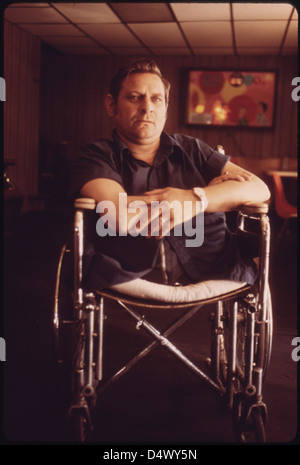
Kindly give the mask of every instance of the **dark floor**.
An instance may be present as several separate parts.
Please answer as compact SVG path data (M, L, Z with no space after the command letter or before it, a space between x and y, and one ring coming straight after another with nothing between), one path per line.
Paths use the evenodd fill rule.
M4 291L3 334L6 344L6 361L1 364L3 379L3 427L2 444L61 444L65 443L63 413L58 397L53 368L52 321L55 276L60 248L67 236L67 220L60 212L50 211L46 213L29 213L21 217L15 234L4 242ZM216 395L172 356L159 347L102 394L96 410L94 432L90 439L91 443L114 446L121 444L132 447L137 444L160 445L190 445L194 447L203 444L235 444L235 439L232 430L231 417ZM267 439L268 444L288 444L296 438L297 426L297 363L292 360L292 341L297 335L297 240L294 230L289 237L271 257L271 276L270 281L273 300L274 322L274 339L271 363L264 387L264 400L268 406ZM112 316L107 320L111 363L118 366L118 352L123 357L136 344L142 347L150 339L139 331L137 342L133 343L134 322L112 308ZM183 327L181 334L183 349L193 357L197 357L194 340L208 332L208 309L198 314ZM274 219L274 230L279 225Z

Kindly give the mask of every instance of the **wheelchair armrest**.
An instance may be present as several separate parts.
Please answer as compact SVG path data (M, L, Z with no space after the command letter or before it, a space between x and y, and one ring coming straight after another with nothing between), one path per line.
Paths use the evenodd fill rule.
M242 205L236 209L239 211L246 214L263 213L268 213L269 207L268 203L253 203L249 202ZM94 199L88 198L77 198L74 202L74 207L79 209L90 210L95 210L96 206L96 202Z
M256 214L264 214L268 213L269 209L269 204L264 202L258 203L254 203L251 202L243 204L239 207L238 206L238 211L247 215Z
M76 209L91 210L95 210L96 206L96 202L94 199L88 198L76 198L74 202L74 206Z

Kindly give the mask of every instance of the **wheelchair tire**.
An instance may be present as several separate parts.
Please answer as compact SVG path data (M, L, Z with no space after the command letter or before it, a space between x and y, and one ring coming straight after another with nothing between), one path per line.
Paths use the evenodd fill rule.
M239 310L237 324L237 336L236 359L237 379L242 381L244 376L245 356L245 346L246 336L248 332L248 325L246 315L243 310ZM263 356L261 361L261 365L263 372L263 379L265 379L268 369L270 361L272 348L273 323L272 308L272 304L270 295L268 292L267 307L266 311L267 315L266 321L263 327L264 331L262 335L264 342ZM224 332L222 350L220 354L220 371L223 384L226 384L228 374L229 342L230 334L229 321L227 317L223 318Z
M244 376L245 354L245 342L248 329L247 326L247 319L243 313L239 313L237 321L237 331L236 354L236 374L235 381L236 385L235 389L238 391L240 382ZM221 381L225 388L227 386L229 373L228 369L230 357L230 344L231 334L229 318L229 309L226 309L224 313L223 322L223 333L220 352L219 361ZM232 400L231 395L228 400L230 408L232 405Z
M264 380L267 374L270 362L272 350L273 336L273 316L272 301L270 291L268 288L267 302L267 306L266 310L267 314L267 321L265 331L265 338L266 336L265 345L265 356L263 364L263 380Z
M71 390L71 377L72 363L74 348L75 323L73 319L73 302L70 282L71 258L71 254L68 245L64 245L61 250L58 265L56 281L54 310L53 321L54 347L54 358L56 382L59 400L64 404L68 402Z

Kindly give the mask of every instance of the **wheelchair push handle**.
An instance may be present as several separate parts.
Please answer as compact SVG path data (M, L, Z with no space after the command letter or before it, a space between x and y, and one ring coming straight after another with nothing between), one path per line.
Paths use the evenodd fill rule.
M76 209L91 210L95 210L96 206L96 202L94 199L90 198L76 198L74 202L74 206Z

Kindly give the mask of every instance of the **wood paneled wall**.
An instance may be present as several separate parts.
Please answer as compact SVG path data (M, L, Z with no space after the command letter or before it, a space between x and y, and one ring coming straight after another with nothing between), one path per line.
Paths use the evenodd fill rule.
M9 174L14 181L24 194L24 208L27 208L29 196L35 196L38 192L38 170L39 148L39 115L40 79L40 54L41 44L40 40L5 21L4 28L4 76L6 84L6 102L4 102L4 159L13 160L16 164L9 169Z
M260 57L204 56L195 57L159 56L155 58L163 73L172 82L171 99L166 130L172 133L181 132L196 136L213 146L219 143L225 146L228 153L237 156L256 158L297 158L297 105L291 98L292 87L291 80L298 74L296 57ZM78 146L101 137L110 137L112 127L104 109L104 101L110 79L119 68L131 62L136 57L63 57L46 48L42 57L42 87L41 138L45 144L55 144L63 140L68 142L70 158L77 154ZM219 69L237 67L241 69L276 70L278 74L276 101L275 127L271 130L252 129L204 128L187 127L182 118L185 106L183 99L184 84L182 80L182 69L191 67Z

